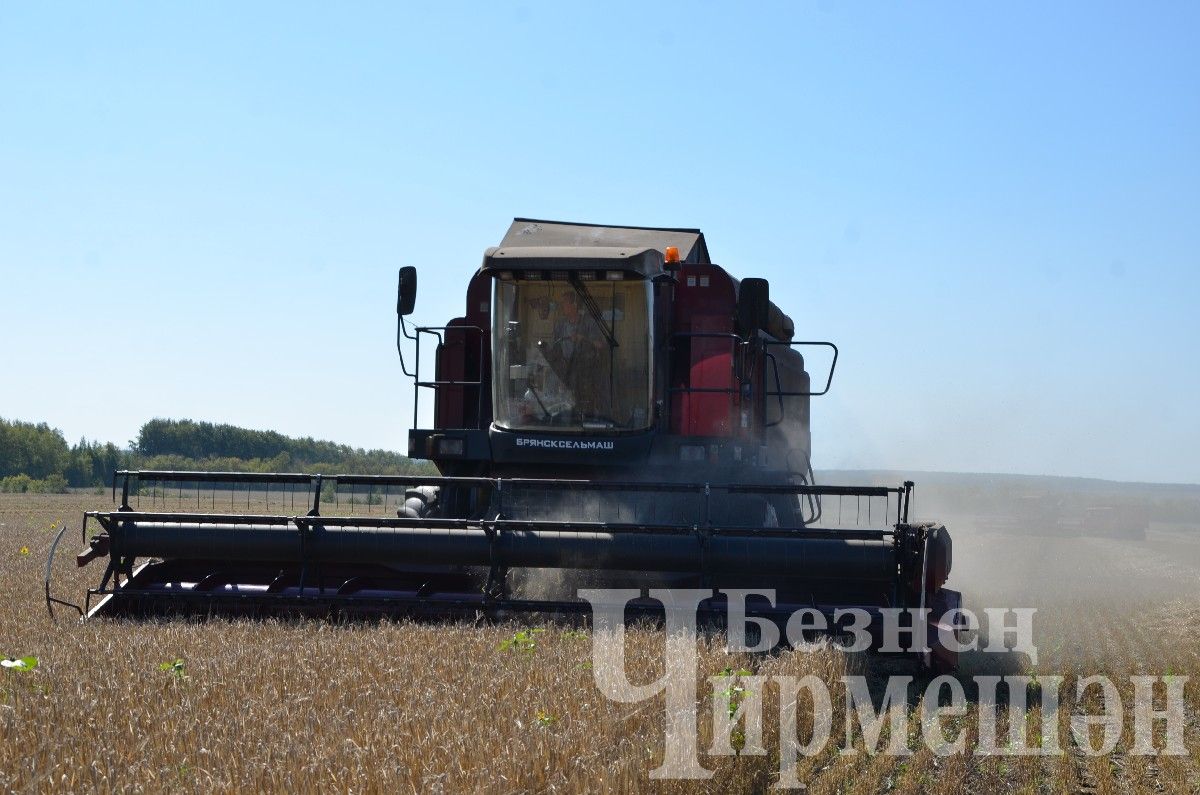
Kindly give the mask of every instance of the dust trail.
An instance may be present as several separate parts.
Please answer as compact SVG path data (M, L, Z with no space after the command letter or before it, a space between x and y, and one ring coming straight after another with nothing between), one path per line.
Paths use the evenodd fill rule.
M935 473L839 472L822 474L824 482L896 483L908 476L917 482L913 517L944 522L954 539L952 573L948 586L963 592L965 606L977 611L985 607L1036 607L1035 632L1041 671L1057 665L1103 666L1118 663L1158 665L1163 641L1182 641L1197 627L1193 606L1200 600L1200 487L1121 483L1079 478ZM1096 629L1100 614L1112 625L1101 636Z

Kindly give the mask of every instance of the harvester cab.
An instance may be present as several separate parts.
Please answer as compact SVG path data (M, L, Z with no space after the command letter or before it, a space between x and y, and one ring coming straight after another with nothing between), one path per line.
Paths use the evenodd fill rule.
M415 401L409 455L433 460L443 474L534 476L571 470L610 480L614 473L637 480L666 478L686 464L693 478L698 468L735 476L740 472L787 471L810 480L808 414L810 383L799 348L822 348L829 353L825 392L836 364L836 347L828 342L794 342L792 321L770 301L765 279L737 280L710 262L704 236L697 230L589 226L517 219L499 246L488 250L467 289L467 311L444 326L407 329L402 311L398 339L409 337L420 356L422 337L436 336L434 380L423 380L400 357L418 392L433 391L433 427L420 429L420 401ZM415 280L409 273L401 277L401 304L411 305Z
M408 324L416 303L416 270L399 271L397 346L403 371L415 385L408 455L434 462L439 476L391 476L121 471L113 481L118 510L86 515L103 528L79 559L109 561L100 586L88 592L86 615L211 609L376 612L424 616L589 613L577 587L712 589L700 612L719 622L732 589L766 593L746 600L745 612L783 623L800 608L824 614L831 632L840 632L838 614L855 607L871 616L871 634L878 639L885 615L905 609L926 619L927 646L915 655L931 669L953 669L957 655L944 641L958 631L959 594L944 587L950 568L950 537L942 525L909 523L912 482L891 486L817 485L811 463L810 400L829 391L838 357L833 342L796 340L794 323L771 299L767 280L735 278L712 261L700 230L603 226L517 219L468 281L464 314L439 327ZM627 614L662 612L662 606L645 599L629 602ZM814 390L805 355L821 364Z

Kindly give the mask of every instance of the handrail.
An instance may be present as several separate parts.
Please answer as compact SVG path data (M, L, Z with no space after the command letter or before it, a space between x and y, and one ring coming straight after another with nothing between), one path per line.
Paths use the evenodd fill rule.
M590 492L652 492L696 495L707 507L713 493L741 494L884 498L897 495L897 522L906 523L913 485L907 481L899 487L818 485L809 483L682 482L674 481L607 481L542 478L449 477L416 475L377 475L286 473L157 471L150 470L120 470L113 474L114 498L118 479L122 481L120 512L129 515L140 513L130 505L131 483L175 483L218 484L258 483L268 487L273 483L306 485L301 491L307 496L308 515L319 519L323 489L338 490L339 486L375 488L433 486L456 486L491 491L502 504L505 495L515 489ZM192 517L217 514L196 512L186 514Z
M808 391L801 391L768 390L764 393L769 396L793 397L800 396L823 396L829 392L838 358L838 348L834 343L826 341L768 341L764 345L768 347L773 346L795 347L800 346L820 346L832 349L833 357L824 389L818 392Z
M142 481L183 482L274 482L309 483L320 477L326 483L349 485L469 485L476 486L578 489L593 491L652 491L702 493L706 488L734 493L794 494L816 494L830 496L862 496L881 497L893 494L906 494L906 487L781 484L720 483L660 481L604 481L573 479L527 478L449 477L427 475L381 475L227 472L132 470L114 471L114 478L136 478Z
M485 355L484 342L487 332L483 327L466 324L462 325L424 326L415 327L415 336L411 337L415 343L415 356L414 373L404 373L413 378L414 390L412 427L417 428L420 399L420 388L432 388L435 393L443 386L461 387L472 386L478 387L477 404L477 418L482 421L483 414L483 392ZM440 332L448 332L452 329L477 332L479 352L479 378L474 381L444 381L440 380L424 381L420 379L421 335L426 334L437 338L439 349L445 341Z

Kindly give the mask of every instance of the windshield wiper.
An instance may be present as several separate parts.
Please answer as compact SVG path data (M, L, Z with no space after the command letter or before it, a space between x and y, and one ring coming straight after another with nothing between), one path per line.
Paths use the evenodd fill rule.
M583 303L591 316L604 335L611 349L620 346L612 332L604 322L601 311L596 303L594 298L584 285L576 278L572 278L570 283Z
M538 392L531 383L527 384L527 385L543 413L543 419L551 419L552 415L548 410L546 406Z

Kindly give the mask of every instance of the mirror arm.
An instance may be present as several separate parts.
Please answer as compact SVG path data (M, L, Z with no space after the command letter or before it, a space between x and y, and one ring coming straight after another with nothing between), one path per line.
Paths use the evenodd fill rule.
M405 362L402 347L401 336L405 337L411 340L416 340L415 336L408 333L404 320L403 315L398 315L398 321L396 339L396 344L397 350L400 360L402 372L407 376L416 379L416 374L408 372Z
M417 335L408 333L407 327L404 320L404 316L399 316L398 333L403 333L403 336L410 340L415 342L417 339Z

